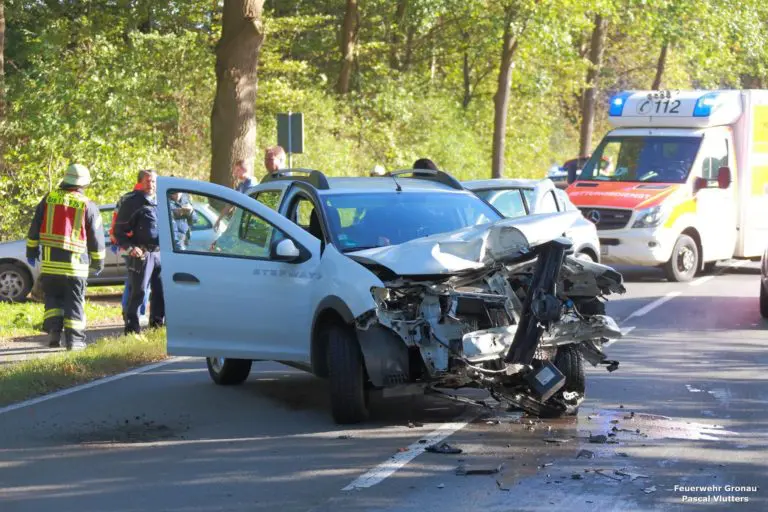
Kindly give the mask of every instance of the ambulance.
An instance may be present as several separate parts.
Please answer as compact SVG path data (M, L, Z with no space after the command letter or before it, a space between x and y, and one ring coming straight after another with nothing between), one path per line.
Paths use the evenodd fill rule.
M601 260L607 263L663 267L669 281L690 281L697 273L711 271L717 261L739 258L759 258L768 244L768 90L717 90L713 91L625 91L612 96L609 106L609 121L613 127L604 137L578 176L573 171L569 175L567 192L572 202L597 226L601 248Z

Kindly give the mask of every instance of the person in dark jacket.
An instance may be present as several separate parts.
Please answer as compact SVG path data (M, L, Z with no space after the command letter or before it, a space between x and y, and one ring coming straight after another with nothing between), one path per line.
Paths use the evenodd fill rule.
M144 300L148 285L152 290L150 301L150 319L149 324L151 328L159 327L164 324L165 313L163 287L160 277L161 265L157 216L157 204L155 196L156 184L156 172L149 169L150 177L145 188L131 193L122 201L115 224L114 234L119 246L127 252L127 265L131 282L131 293L126 313L125 333L140 333L139 310Z
M174 247L179 250L186 250L188 244L191 236L191 226L197 221L197 215L186 194L180 192L176 192L170 195L169 206L173 220L173 237Z
M104 229L99 208L82 192L91 182L90 172L84 165L72 164L68 168L59 188L45 195L37 206L27 236L27 260L33 267L39 258L41 265L41 280L45 297L45 307L43 329L50 335L49 346L65 346L67 350L80 350L86 348L86 320L84 308L85 290L90 269L97 275L104 269L105 249ZM61 341L62 331L65 337Z

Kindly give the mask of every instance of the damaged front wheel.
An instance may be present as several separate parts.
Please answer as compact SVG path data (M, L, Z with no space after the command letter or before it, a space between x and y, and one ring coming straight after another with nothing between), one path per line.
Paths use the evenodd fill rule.
M341 326L333 326L328 330L327 359L332 413L335 421L340 424L350 424L362 422L368 418L368 391L366 387L366 376L361 352L357 341L352 333L347 329Z

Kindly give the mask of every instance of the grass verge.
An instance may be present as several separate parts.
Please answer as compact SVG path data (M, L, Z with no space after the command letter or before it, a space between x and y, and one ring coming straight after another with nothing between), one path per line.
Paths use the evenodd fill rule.
M13 363L0 367L0 407L112 375L167 358L165 328L154 330L145 330L143 339L135 336L122 336L102 339L81 351L61 352L45 357Z
M17 303L0 302L0 342L13 338L39 335L44 334L41 327L43 322L44 304L37 302L28 301ZM85 304L85 310L87 325L92 326L108 323L122 323L121 304L107 304L86 299Z

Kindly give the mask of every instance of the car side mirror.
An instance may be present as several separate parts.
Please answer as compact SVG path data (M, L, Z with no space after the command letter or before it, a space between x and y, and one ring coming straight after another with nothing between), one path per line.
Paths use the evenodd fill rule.
M732 178L730 168L725 166L719 168L718 173L718 185L720 189L728 189L730 186Z
M574 167L570 167L567 172L567 182L569 185L576 181L577 169Z
M276 244L273 251L272 258L277 261L293 261L299 258L301 254L300 250L296 246L294 242L290 239L283 239Z
M700 190L703 189L708 188L709 184L708 180L704 178L700 177L696 177L694 183L693 188L693 192L694 194Z

